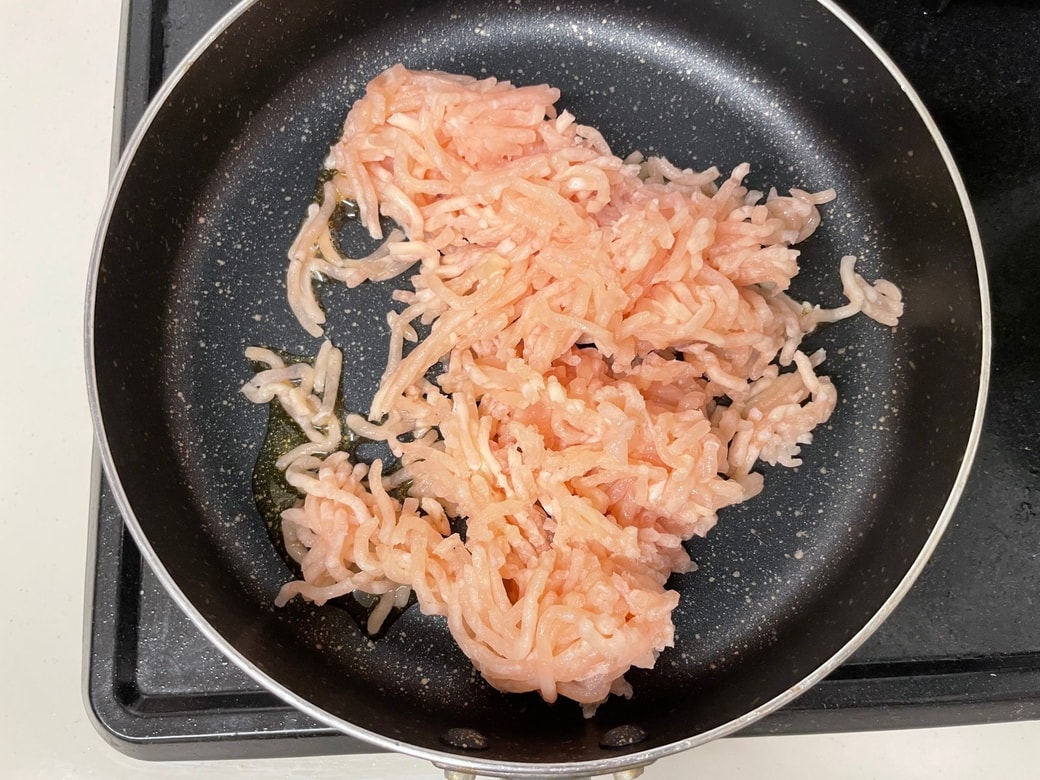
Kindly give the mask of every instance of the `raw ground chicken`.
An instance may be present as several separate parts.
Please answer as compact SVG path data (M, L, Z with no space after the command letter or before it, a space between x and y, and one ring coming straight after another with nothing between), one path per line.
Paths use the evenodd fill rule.
M243 389L258 403L277 397L307 432L309 443L283 456L280 465L304 499L282 516L286 544L304 575L283 587L278 604L298 595L319 603L357 590L381 596L380 616L413 588L423 613L444 616L455 640L488 682L504 692L538 691L548 702L565 695L592 708L612 693L632 694L623 676L632 666L648 668L673 641L672 612L679 594L664 587L671 573L694 569L682 541L711 529L721 508L743 501L763 489L756 461L794 466L814 427L829 418L837 400L833 384L815 371L825 356L799 352L800 339L817 324L862 312L892 326L902 311L899 291L887 281L867 285L846 257L840 269L848 305L828 311L795 302L784 293L798 270L796 244L819 225L818 205L835 197L833 191L766 195L744 187L745 164L719 183L719 172L679 170L662 158L615 157L598 131L555 109L558 89L406 69L398 64L377 77L351 111L326 164L335 171L290 250L289 301L304 328L320 337L325 316L311 286L316 274L355 285L415 270L394 296L405 310L387 314L391 332L388 366L366 420L352 415L347 424L363 437L385 441L403 466L387 476L379 463L355 463L342 451L333 405L339 377L339 352L326 341L314 365L284 366L274 353L254 348L250 356L271 365ZM381 238L380 213L401 226L371 256L358 260L341 257L330 234L329 217L346 198L354 201L372 238ZM465 539L450 531L449 516L465 519ZM410 480L409 497L400 502L387 492ZM415 322L430 328L419 342Z

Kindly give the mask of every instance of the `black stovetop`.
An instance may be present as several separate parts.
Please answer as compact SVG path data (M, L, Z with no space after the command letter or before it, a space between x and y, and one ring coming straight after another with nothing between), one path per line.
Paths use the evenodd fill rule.
M1014 0L846 0L843 4L885 48L918 90L952 149L974 205L986 254L992 296L994 347L988 412L976 461L958 510L929 567L893 616L845 665L794 703L745 730L744 734L840 731L1002 721L1040 717L1040 376L1040 308L1032 298L1040 282L1040 173L1040 9ZM143 562L124 525L101 476L91 509L97 562L89 576L87 698L101 733L121 750L146 759L250 757L372 751L376 749L320 725L262 690L221 655L175 606ZM128 0L120 139L124 143L161 80L197 40L233 3L229 0Z

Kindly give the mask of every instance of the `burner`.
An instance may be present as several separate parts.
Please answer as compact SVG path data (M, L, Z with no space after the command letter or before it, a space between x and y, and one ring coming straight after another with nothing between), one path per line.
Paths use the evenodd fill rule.
M953 520L927 569L893 616L844 666L796 701L740 734L800 733L946 725L1040 718L1040 620L1036 619L1040 579L1040 463L1036 434L1040 427L1040 308L1025 297L1040 286L1040 84L1035 74L1035 52L1040 45L1040 12L1010 0L986 3L847 0L844 5L886 49L915 86L950 144L976 209L990 276L994 326L993 368L987 417L973 471ZM223 657L179 610L146 566L125 529L105 480L98 474L92 545L96 550L91 602L87 680L89 705L102 733L120 750L145 759L237 758L375 752L374 748L313 721L265 691ZM128 0L120 139L124 144L155 90L184 54L234 4L228 0Z

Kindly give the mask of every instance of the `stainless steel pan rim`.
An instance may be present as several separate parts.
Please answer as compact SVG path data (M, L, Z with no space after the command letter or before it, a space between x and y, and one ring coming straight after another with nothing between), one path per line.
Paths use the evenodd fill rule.
M106 437L98 393L94 345L95 295L104 241L118 193L135 154L155 118L182 77L210 45L257 0L243 0L225 15L198 43L176 67L149 105L128 143L115 170L93 245L86 295L84 341L89 404L101 463L121 514L142 555L170 596L205 636L254 681L315 720L384 749L430 761L445 770L494 776L582 777L640 767L670 755L734 733L794 700L841 665L882 623L906 595L935 550L963 492L978 445L988 389L991 354L991 320L986 269L976 221L961 175L936 125L914 88L885 52L856 21L831 0L814 0L847 27L886 68L923 121L947 168L962 208L974 253L981 303L981 358L979 386L972 425L953 487L929 537L903 579L869 621L832 657L786 691L749 712L718 727L689 738L652 749L594 761L575 762L563 765L492 761L418 747L367 730L320 709L276 681L243 656L205 618L181 590L152 548L121 484Z

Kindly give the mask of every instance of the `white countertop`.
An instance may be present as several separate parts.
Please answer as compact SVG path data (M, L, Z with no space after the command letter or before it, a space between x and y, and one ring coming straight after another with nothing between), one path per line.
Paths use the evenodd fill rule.
M0 638L0 778L152 778L281 777L288 778L438 778L441 772L416 759L384 755L311 759L165 763L144 763L125 757L102 741L88 720L82 697L82 628L92 434L86 402L82 356L82 305L94 229L103 204L109 171L120 0L34 0L30 3L7 0L0 4L0 149L3 177L3 275L0 284L0 332L7 334L4 350L7 375L0 384L0 409L4 410L0 524L10 550L0 571L6 600ZM815 736L727 739L663 761L646 771L648 780L688 776L780 780L811 777L872 778L1039 778L1040 721L991 726Z

